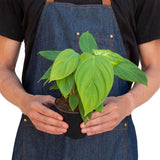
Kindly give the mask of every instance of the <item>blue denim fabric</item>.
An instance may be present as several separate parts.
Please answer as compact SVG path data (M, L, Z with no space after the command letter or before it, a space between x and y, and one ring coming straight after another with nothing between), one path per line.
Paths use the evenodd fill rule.
M37 30L35 41L30 60L23 84L24 89L31 94L51 95L58 98L61 94L59 90L54 90L50 91L49 88L51 84L42 87L44 81L37 83L37 82L51 64L52 62L45 59L36 53L42 50L63 50L67 48L72 48L81 54L78 43L81 33L88 31L94 36L98 44L99 49L104 48L109 49L126 58L126 54L119 29L112 7L105 5L78 5L66 3L61 3L55 2L53 3L49 3L44 6ZM130 116L126 117L114 130L93 136L86 136L85 138L76 140L62 135L52 135L37 130L27 116L22 115L22 117L16 138L12 160L137 160L137 142L134 125ZM113 86L109 96L118 96L124 94L129 90L127 82L116 77L115 77ZM79 31L80 35L75 34ZM54 105L51 109L55 110ZM25 118L27 122L24 121Z

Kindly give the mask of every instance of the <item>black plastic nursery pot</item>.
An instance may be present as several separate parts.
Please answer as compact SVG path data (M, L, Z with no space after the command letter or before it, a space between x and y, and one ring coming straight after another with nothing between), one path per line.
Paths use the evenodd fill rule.
M58 113L60 113L62 115L65 122L68 123L69 127L67 131L64 135L65 135L73 139L78 139L83 138L87 135L85 133L84 135L81 131L80 125L83 121L79 112L72 112L66 111L62 109L58 106L57 105L55 101L55 106L57 109Z

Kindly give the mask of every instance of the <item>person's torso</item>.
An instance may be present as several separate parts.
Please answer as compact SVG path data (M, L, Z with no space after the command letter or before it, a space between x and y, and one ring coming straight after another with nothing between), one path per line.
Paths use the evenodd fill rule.
M135 63L138 64L138 51L136 39L136 34L135 36L136 30L135 16L136 8L136 0L112 0L112 6L116 16L120 29L127 54L128 58ZM23 0L21 1L22 5L22 9L24 14L23 19L22 28L24 36L26 54L24 67L23 74L25 74L26 69L28 65L29 60L34 41L38 23L39 21L40 16L45 4L46 0ZM66 3L72 3L78 5L98 4L102 4L102 0L55 0L55 2Z

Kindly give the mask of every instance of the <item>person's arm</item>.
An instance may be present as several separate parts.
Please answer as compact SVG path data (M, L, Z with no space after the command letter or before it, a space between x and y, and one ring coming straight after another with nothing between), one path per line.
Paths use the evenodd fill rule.
M160 85L160 40L155 40L150 42L139 45L139 48L141 56L142 70L145 72L148 79L148 88L142 84L136 83L133 87L128 93L121 96L115 97L107 97L104 101L104 109L102 113L94 112L92 116L91 120L89 120L86 126L82 122L81 126L82 130L83 133L87 133L87 135L92 135L112 130L113 129L127 116L130 115L133 110L144 103L145 102L152 97L153 94L159 89Z
M23 88L20 81L17 76L15 72L15 68L18 57L21 44L20 42L1 36L0 37L0 93L9 101L13 104L20 108L21 111L29 117L37 129L51 134L62 134L67 131L65 130L68 128L68 124L62 121L63 117L59 114L55 112L48 108L52 105L54 105L55 99L55 98L49 95L32 95L27 93Z

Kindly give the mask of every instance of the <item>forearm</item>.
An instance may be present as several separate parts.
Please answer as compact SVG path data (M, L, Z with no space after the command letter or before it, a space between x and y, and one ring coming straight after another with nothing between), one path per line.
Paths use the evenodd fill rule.
M147 75L148 83L148 87L147 87L143 85L138 83L134 84L133 88L126 94L122 97L127 98L128 98L130 102L130 112L131 112L136 108L144 103L152 97L155 92L159 89L160 85L160 69L156 67L148 67L145 71L146 77Z
M20 108L20 110L22 110L22 106L23 102L27 100L31 95L25 92L19 79L13 70L10 69L6 67L0 67L0 93L10 102Z

